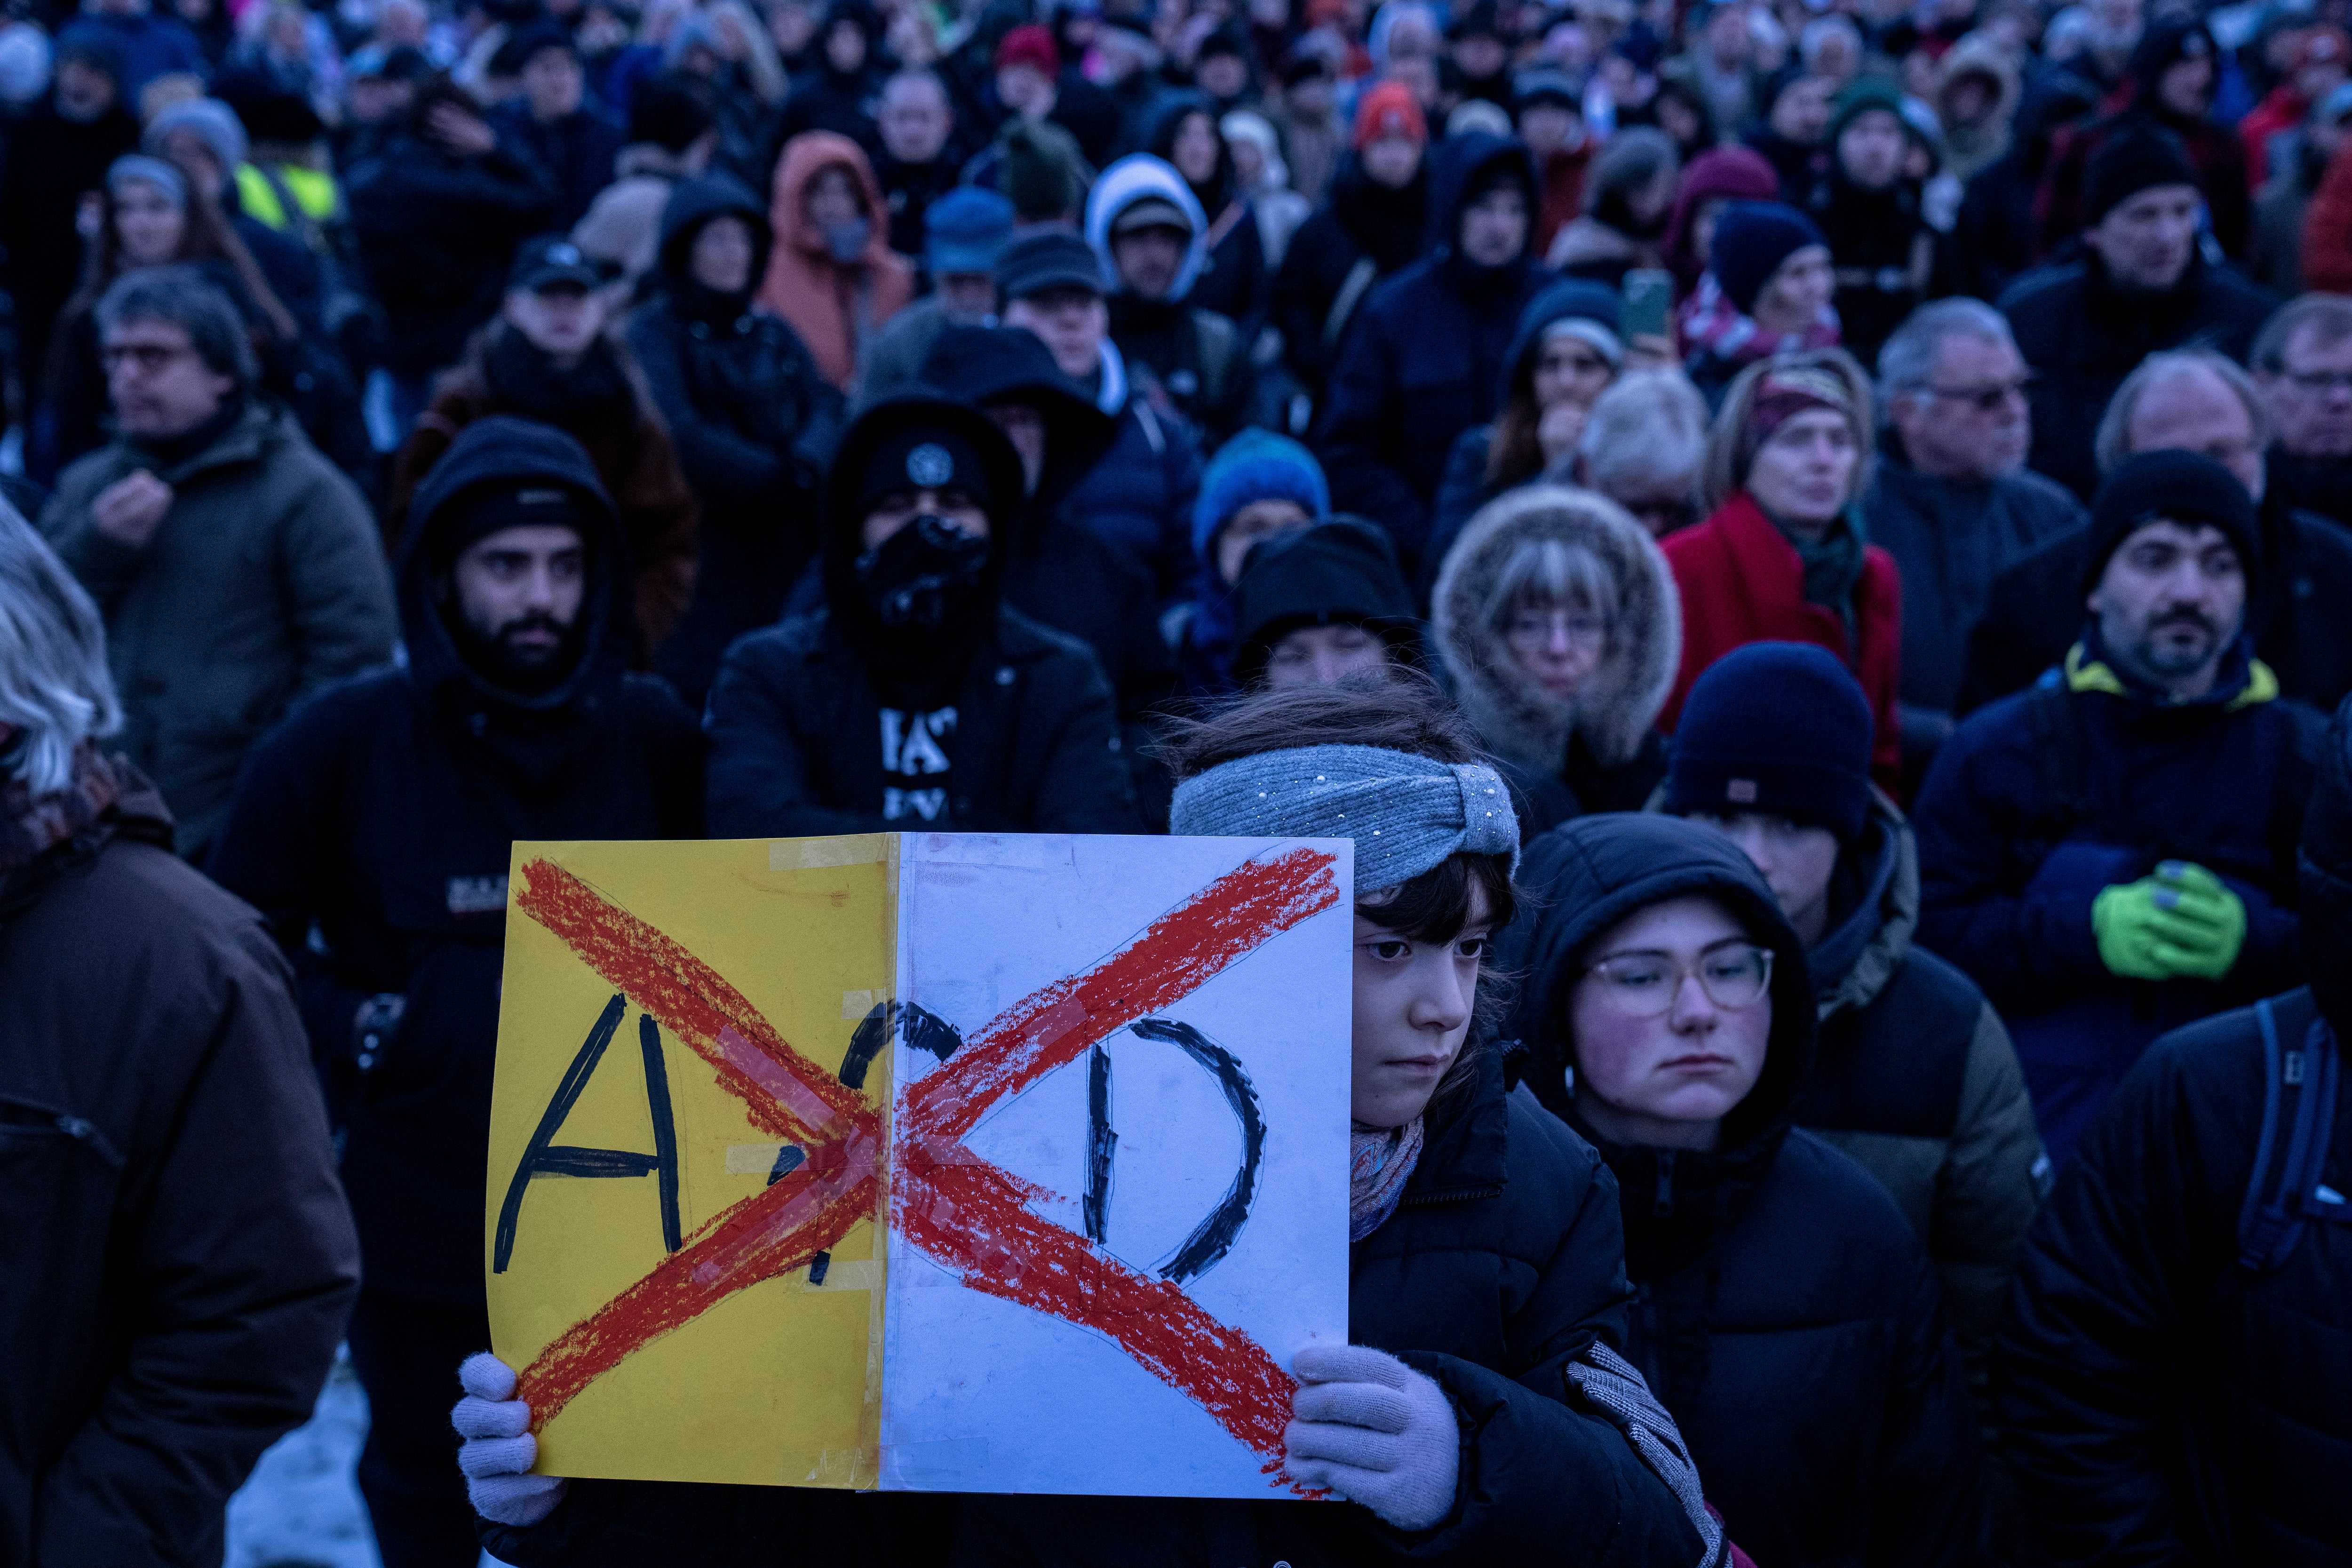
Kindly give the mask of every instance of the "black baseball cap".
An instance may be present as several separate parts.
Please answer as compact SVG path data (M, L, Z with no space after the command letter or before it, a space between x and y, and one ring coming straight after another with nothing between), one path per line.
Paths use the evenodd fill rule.
M1062 230L1044 229L1018 237L1001 253L994 270L999 292L1005 300L1033 297L1056 289L1081 289L1099 296L1105 292L1099 260L1092 247L1076 235Z
M519 249L507 283L508 290L539 291L567 284L584 290L597 288L608 279L600 265L587 258L568 237L558 232L528 239Z

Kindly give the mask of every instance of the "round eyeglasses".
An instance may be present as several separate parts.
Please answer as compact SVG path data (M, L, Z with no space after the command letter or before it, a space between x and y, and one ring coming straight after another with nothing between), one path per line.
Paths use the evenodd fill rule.
M1694 979L1717 1007L1732 1012L1756 1005L1769 991L1774 954L1770 950L1749 943L1733 943L1709 950L1687 966L1657 953L1629 953L1601 960L1586 972L1600 980L1612 1005L1631 1016L1655 1018L1672 1010L1685 979Z

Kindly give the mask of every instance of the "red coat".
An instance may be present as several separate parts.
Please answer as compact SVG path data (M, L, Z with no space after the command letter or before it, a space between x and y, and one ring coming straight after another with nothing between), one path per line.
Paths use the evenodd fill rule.
M1675 681L1658 724L1669 735L1697 676L1722 656L1752 641L1791 641L1815 644L1836 654L1858 678L1876 718L1872 771L1882 786L1893 791L1901 777L1897 693L1900 642L1900 583L1895 561L1885 550L1868 545L1854 600L1859 651L1850 648L1843 619L1828 608L1803 602L1801 561L1795 548L1744 490L1736 493L1702 524L1669 534L1660 543L1677 584L1682 607L1684 651Z

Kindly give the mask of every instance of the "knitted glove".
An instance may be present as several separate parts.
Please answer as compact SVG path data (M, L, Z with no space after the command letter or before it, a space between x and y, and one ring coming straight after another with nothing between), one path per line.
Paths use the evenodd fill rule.
M2242 952L2248 927L2244 901L2209 869L2191 862L2168 861L2158 867L2155 904L2191 926L2188 935L2170 937L2165 956L2176 975L2217 981L2228 973Z
M1459 1465L1460 1429L1454 1405L1436 1383L1384 1352L1359 1346L1314 1346L1298 1352L1291 1368L1302 1384L1293 1397L1293 1418L1286 1429L1286 1463L1293 1479L1366 1506L1391 1525L1405 1531L1427 1530L1444 1519L1453 1507Z
M451 1413L454 1427L466 1440L458 1450L458 1466L466 1477L468 1500L480 1517L511 1526L527 1526L542 1521L561 1502L567 1484L563 1479L529 1473L536 1458L536 1441L528 1429L531 1413L527 1403L513 1397L517 1373L489 1352L470 1355L459 1369L460 1383L467 1393Z

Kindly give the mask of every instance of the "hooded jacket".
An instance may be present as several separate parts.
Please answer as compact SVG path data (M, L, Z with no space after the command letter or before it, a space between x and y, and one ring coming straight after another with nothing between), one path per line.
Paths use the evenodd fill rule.
M714 837L805 837L926 827L982 832L1133 832L1140 829L1123 759L1116 704L1101 666L1086 645L1001 605L1004 575L1022 548L1025 509L1020 459L986 416L922 389L879 402L853 422L837 454L823 507L824 607L739 639L726 656L705 717L712 745L708 808ZM925 646L883 625L861 587L857 570L864 515L854 496L869 454L911 422L951 423L992 468L991 546L981 580L947 630ZM895 749L911 713L940 721L950 764L938 814L887 816L885 749Z
M260 909L295 969L313 1053L346 1133L342 1171L361 1234L371 1292L482 1310L480 1236L510 846L517 839L698 837L702 751L691 718L663 681L632 672L634 602L625 531L583 449L561 431L498 416L469 427L419 488L398 582L406 662L332 687L294 711L249 754L213 868L222 884ZM562 487L589 521L589 569L571 675L550 691L528 698L499 687L466 659L444 604L440 537L453 500L478 486L504 481ZM372 1072L355 1065L354 1016L363 1000L388 993L404 997L404 1012Z
M1654 724L1674 681L1682 645L1680 598L1664 554L1643 528L1616 505L1594 492L1552 485L1530 485L1513 491L1478 511L1447 556L1432 602L1433 636L1456 702L1486 749L1504 763L1522 808L1522 837L1528 842L1557 823L1591 811L1637 810L1664 773L1664 751ZM1549 694L1520 667L1507 645L1501 588L1512 557L1525 547L1551 541L1590 552L1614 584L1617 605L1603 658L1582 687L1568 700Z
M1496 268L1479 268L1456 252L1465 195L1499 165L1515 171L1529 194L1538 189L1528 153L1516 142L1476 132L1447 140L1435 150L1430 181L1430 248L1424 258L1375 287L1347 329L1318 419L1314 444L1334 482L1334 508L1365 515L1391 531L1409 580L1416 580L1428 542L1430 514L1453 443L1464 430L1494 416L1506 363L1523 310L1553 276L1526 254Z
M589 453L604 490L622 519L635 574L634 629L646 651L657 650L676 626L693 593L698 548L699 508L680 468L676 448L625 341L613 334L599 339L572 372L559 372L502 317L493 321L467 344L465 358L437 379L432 401L394 458L383 515L387 548L396 556L405 556L416 496L456 438L475 421L498 414L558 426Z
M1535 918L1508 929L1500 962L1526 975L1514 1026L1530 1049L1528 1080L1543 1101L1591 1141L1616 1176L1634 1299L1629 1312L1628 1355L1676 1419L1729 1535L1760 1563L1789 1565L1964 1563L1978 1560L1979 1456L1961 1366L1946 1336L1934 1274L1909 1226L1882 1186L1842 1153L1790 1122L1814 1055L1815 1004L1804 952L1752 864L1727 838L1697 825L1656 816L1609 815L1570 821L1528 847L1518 879L1538 895ZM1612 1143L1580 1118L1568 1079L1574 1047L1565 1026L1585 956L1599 937L1641 909L1686 895L1713 898L1775 955L1768 1050L1757 1084L1723 1121L1717 1148L1706 1152Z
M1464 430L1450 450L1432 512L1429 539L1423 556L1421 586L1431 591L1448 552L1473 514L1488 502L1515 486L1539 482L1547 476L1538 470L1498 485L1489 479L1488 468L1496 421L1516 404L1535 410L1534 374L1549 328L1562 320L1583 317L1617 331L1620 322L1620 291L1588 279L1572 278L1550 284L1528 303L1507 351L1495 418Z
M1820 1013L1814 1068L1795 1103L1793 1120L1867 1168L1895 1199L1940 1275L1947 1319L1974 1383L1978 1383L2025 1237L2047 1184L2048 1170L2016 1052L2000 1018L1975 984L1949 963L1913 943L1921 903L1916 838L1906 819L1884 793L1874 789L1863 836L1843 853L1832 886L1832 925L1809 953Z
M2352 1225L2314 1217L2284 1264L2259 1271L2239 1261L2242 1208L2261 1140L2268 1070L2259 1019L2242 1009L2183 1028L2152 1044L2078 1149L2032 1234L1995 1363L2000 1433L2047 1560L2065 1565L2126 1562L2242 1563L2318 1568L2352 1557L2352 1508L2339 1477L2352 1445L2352 1407L2337 1393L2352 1384ZM2336 1033L2339 1064L2322 1183L2336 1194L2352 1193L2352 1084L2340 1054L2352 1015L2352 731L2340 712L2332 726L2302 837L2298 871L2307 987L2273 999L2279 1045L2294 1052L2315 1019Z
M1291 237L1274 283L1272 322L1282 332L1284 362L1308 394L1319 400L1348 323L1373 284L1416 260L1427 222L1426 158L1405 186L1394 189L1371 179L1352 154L1341 164L1327 202L1309 216ZM1347 283L1362 265L1361 281L1350 293Z
M822 374L793 328L779 317L751 309L751 289L724 296L693 280L689 268L690 249L702 228L721 216L743 219L753 239L752 281L763 276L770 246L767 216L747 187L723 174L680 183L663 213L656 297L633 314L626 331L654 405L663 411L680 468L700 504L700 537L694 595L675 634L665 643L658 667L698 710L726 648L737 636L775 621L792 584L816 550L815 498L843 422L842 395Z
M90 828L0 877L0 1559L17 1563L104 1563L121 1568L192 1568L222 1561L225 1502L272 1441L309 1418L356 1293L360 1258L284 963L254 912L173 855L171 816L153 787L118 760L121 797Z
M1234 320L1193 303L1194 288L1210 265L1209 221L1192 188L1170 163L1150 153L1135 153L1118 161L1105 171L1087 196L1085 236L1098 258L1110 319L1110 334L1129 367L1146 367L1181 413L1213 441L1234 432L1244 421L1254 383L1246 346ZM1191 234L1186 255L1164 299L1145 300L1126 290L1118 276L1112 246L1112 228L1119 216L1139 202L1154 199L1172 203L1181 214Z
M204 449L169 464L122 440L77 461L42 514L42 531L105 616L109 666L126 709L121 747L163 792L179 821L174 841L183 853L199 861L215 840L247 750L299 697L392 658L395 644L392 585L358 489L308 442L288 413L254 401ZM135 549L106 537L91 519L96 496L138 469L151 470L174 491L170 510L144 547Z
M888 248L887 207L864 151L854 141L830 131L808 131L786 142L774 174L769 218L775 242L757 299L793 327L826 379L845 394L852 384L863 345L879 327L909 303L915 293L915 266ZM834 258L824 234L804 218L806 190L825 169L846 168L859 192L867 225L864 247L853 262Z
M1218 134L1221 151L1214 172L1205 186L1188 185L1205 217L1199 234L1203 255L1202 268L1184 293L1189 302L1234 322L1244 342L1254 341L1270 305L1273 271L1262 236L1256 198L1239 188L1232 154L1218 123L1223 110L1196 90L1169 94L1158 106L1148 145L1162 160L1171 160L1175 140L1188 116L1204 115Z
M1913 809L1924 886L1919 940L1970 974L2009 1022L2051 1158L2062 1162L2149 1042L2167 1030L2286 987L2297 976L2294 846L2313 777L2321 720L2315 711L2280 698L2277 679L2240 635L2206 698L2178 704L2127 678L2107 660L2094 628L2043 682L1969 716L1941 750ZM2126 981L2111 973L2099 955L2091 904L2107 886L2137 880L2167 858L2194 861L2220 876L2244 903L2247 924L2241 954L2223 980Z
M2013 139L2013 123L2023 90L2018 67L2003 50L1983 37L1972 35L1962 37L1937 63L1934 105L1944 128L1948 156L1947 171L1964 183L1997 161L2010 149ZM1991 100L1979 116L1968 121L1955 119L1949 106L1955 86L1971 76L1991 83Z

